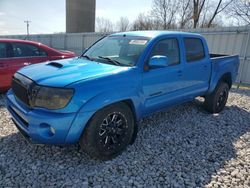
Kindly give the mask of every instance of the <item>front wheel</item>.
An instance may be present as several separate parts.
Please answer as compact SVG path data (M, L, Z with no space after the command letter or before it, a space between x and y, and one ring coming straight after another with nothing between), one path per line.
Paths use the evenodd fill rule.
M224 108L226 104L228 97L229 91L229 87L227 83L223 82L219 83L213 92L209 95L205 96L205 101L204 103L205 109L211 113L217 113L221 112Z
M122 152L127 146L130 142L132 138L134 130L135 124L133 115L130 109L126 104L122 103L112 105L108 106L100 110L93 116L85 129L83 134L80 140L80 144L83 149L92 157L104 160L110 159L116 156Z

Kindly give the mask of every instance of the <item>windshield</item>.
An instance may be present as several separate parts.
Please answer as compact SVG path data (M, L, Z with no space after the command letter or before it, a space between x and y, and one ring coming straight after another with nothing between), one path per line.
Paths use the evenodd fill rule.
M82 57L86 57L86 58L105 63L108 63L123 66L134 66L138 60L141 54L149 40L149 38L141 37L137 37L117 36L111 36L103 39L98 42L88 49L82 56Z

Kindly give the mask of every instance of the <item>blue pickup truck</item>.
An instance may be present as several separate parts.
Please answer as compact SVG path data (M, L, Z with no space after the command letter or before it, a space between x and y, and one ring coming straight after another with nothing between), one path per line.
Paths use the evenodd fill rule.
M138 31L112 34L98 41L85 51L80 57L43 63L23 68L13 75L12 88L7 94L7 107L15 124L22 134L32 143L43 144L70 144L79 143L84 150L94 158L109 159L119 154L135 139L137 132L137 121L142 118L154 112L159 111L171 106L193 100L197 96L205 97L204 106L210 113L218 113L223 110L227 101L229 90L236 78L239 65L239 59L237 55L233 56L214 54L210 54L205 40L201 35L192 33L160 31Z

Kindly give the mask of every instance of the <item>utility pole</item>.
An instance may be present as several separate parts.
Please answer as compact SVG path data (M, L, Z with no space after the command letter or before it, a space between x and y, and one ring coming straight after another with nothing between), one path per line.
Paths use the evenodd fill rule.
M23 22L26 23L27 29L27 36L29 36L29 23L32 21L27 20Z

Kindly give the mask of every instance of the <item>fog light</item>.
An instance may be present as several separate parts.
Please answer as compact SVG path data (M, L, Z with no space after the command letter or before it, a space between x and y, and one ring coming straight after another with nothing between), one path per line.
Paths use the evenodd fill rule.
M43 137L45 138L49 138L55 135L55 131L56 132L54 128L48 124L44 123L40 124L39 134Z
M50 131L54 136L55 134L55 129L52 127L50 127Z

